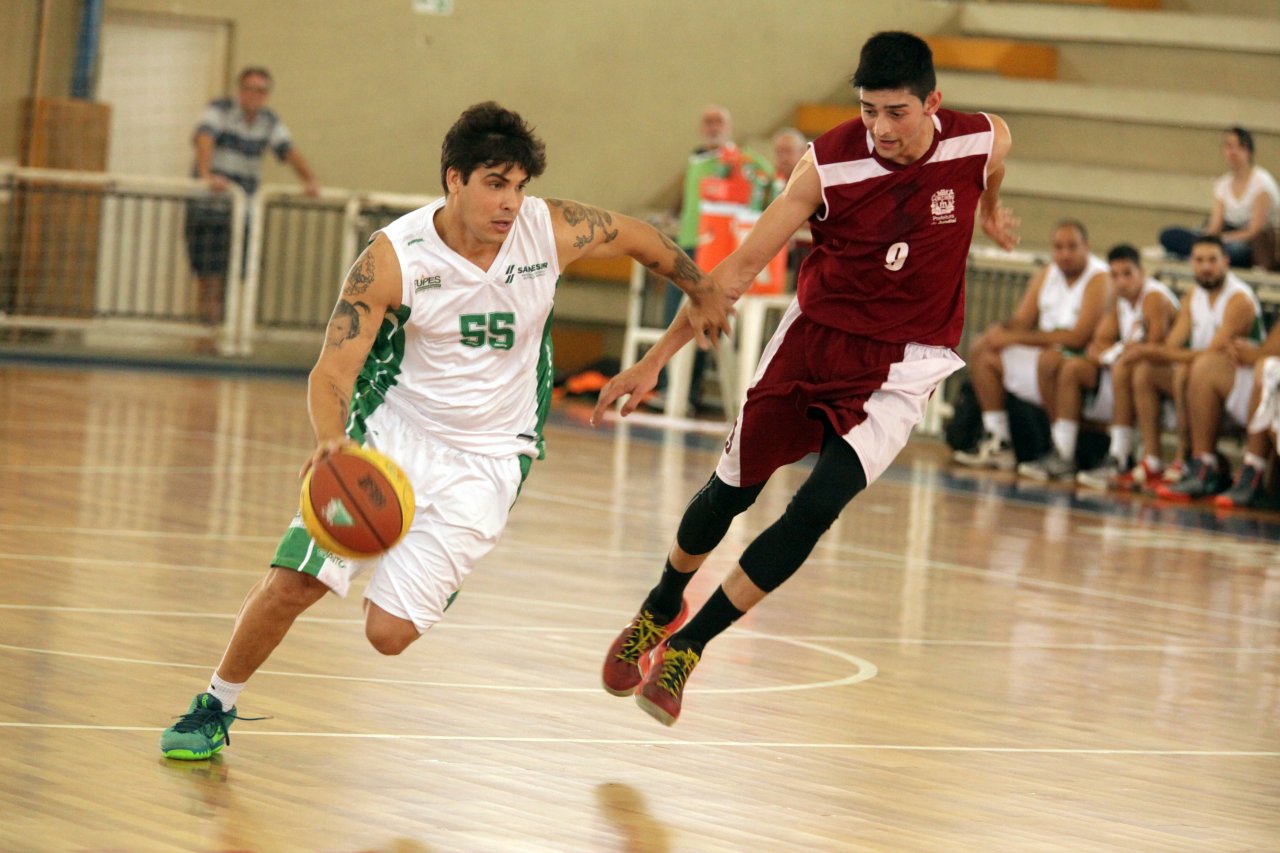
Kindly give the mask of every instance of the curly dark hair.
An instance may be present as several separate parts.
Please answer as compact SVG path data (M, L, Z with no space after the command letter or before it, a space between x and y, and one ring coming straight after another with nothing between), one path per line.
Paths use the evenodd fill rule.
M441 162L441 180L443 189L448 192L447 173L450 168L458 169L464 185L476 168L507 164L521 167L533 179L545 172L546 163L545 144L534 133L532 128L516 113L502 107L495 102L489 101L474 105L464 112L446 134L442 147Z

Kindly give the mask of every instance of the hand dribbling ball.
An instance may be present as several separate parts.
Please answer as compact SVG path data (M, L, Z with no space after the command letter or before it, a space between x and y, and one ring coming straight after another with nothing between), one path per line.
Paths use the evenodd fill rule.
M397 543L409 529L415 510L413 490L408 478L395 462L386 456L367 447L347 446L322 459L307 472L302 485L300 505L304 525L317 544L326 551L349 558L370 558L385 552Z

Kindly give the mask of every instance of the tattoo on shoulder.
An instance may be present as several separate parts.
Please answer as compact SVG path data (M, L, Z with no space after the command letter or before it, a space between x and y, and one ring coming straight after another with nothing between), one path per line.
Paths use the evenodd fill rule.
M374 279L374 261L371 254L365 252L352 269L345 283L343 291L343 296L353 296L360 295L367 291Z
M351 302L341 298L337 304L329 322L326 334L326 346L341 347L344 342L357 337L361 331L362 319L370 313L369 305L361 301Z
M577 235L574 242L575 248L582 248L596 241L598 228L600 229L601 243L608 243L617 238L619 232L616 228L610 229L613 224L611 214L607 211L576 202L554 199L547 199L549 206L558 211L568 225L575 228L585 222L588 230L586 234Z

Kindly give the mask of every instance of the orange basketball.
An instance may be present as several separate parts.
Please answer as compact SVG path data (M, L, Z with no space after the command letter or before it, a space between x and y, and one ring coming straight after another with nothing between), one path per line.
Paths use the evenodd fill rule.
M302 485L301 512L305 527L319 546L332 553L351 558L368 558L385 552L398 542L409 529L415 510L412 486L403 471L389 457L368 448L349 446L323 459L308 472Z

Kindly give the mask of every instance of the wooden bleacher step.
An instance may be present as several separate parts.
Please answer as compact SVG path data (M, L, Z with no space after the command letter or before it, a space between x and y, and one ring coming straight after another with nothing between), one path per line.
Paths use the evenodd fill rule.
M1007 39L954 36L927 36L926 40L933 52L935 67L940 69L987 72L1007 77L1053 80L1058 77L1058 51L1053 45L1030 43Z

